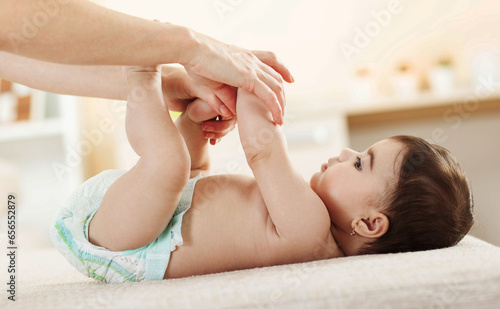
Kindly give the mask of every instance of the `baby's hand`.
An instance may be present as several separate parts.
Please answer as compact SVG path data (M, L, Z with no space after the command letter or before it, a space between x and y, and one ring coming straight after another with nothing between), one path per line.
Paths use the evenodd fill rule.
M237 120L235 116L225 117L219 115L204 101L200 99L197 99L190 103L189 103L185 112L193 123L201 124L202 133L204 138L209 139L211 145L215 145L219 140L235 128L236 122Z

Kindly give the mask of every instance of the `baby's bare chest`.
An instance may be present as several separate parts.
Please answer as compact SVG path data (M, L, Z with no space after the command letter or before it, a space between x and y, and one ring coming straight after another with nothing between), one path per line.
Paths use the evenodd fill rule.
M279 243L269 243L269 233L272 227L266 206L254 179L249 177L238 175L218 175L200 179L196 184L191 208L184 215L182 227L182 233L184 244L173 251L167 272L167 277L176 277L264 266L273 264L274 253L280 250Z
M193 197L192 207L187 214L186 225L190 225L193 236L197 235L201 238L210 237L213 242L220 242L228 246L238 247L244 243L249 245L258 246L265 236L267 220L269 220L267 208L256 183L253 178L240 175L219 175L204 178L198 181Z

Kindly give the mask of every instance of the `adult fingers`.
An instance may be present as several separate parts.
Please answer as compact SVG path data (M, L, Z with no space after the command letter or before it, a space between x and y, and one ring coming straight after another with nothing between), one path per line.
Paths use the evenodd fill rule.
M274 78L277 82L282 83L284 79L283 78L276 70L267 64L259 60L260 68L262 70Z
M275 93L281 106L283 115L284 115L285 105L286 107L286 101L283 86L283 79L281 75L277 73L274 69L267 65L261 62L261 68L265 73L260 76L260 79L264 81Z
M268 51L252 51L253 54L261 61L275 70L275 72L279 73L285 81L291 83L295 81L293 77L288 69L277 57L275 53Z
M277 124L281 125L283 124L283 120L285 105L285 99L283 87L281 83L277 81L272 77L264 72L260 72L258 75L260 82L270 89L273 96L273 100L263 100L268 107L271 111L274 120ZM255 89L255 93L258 97L262 99L262 96L259 95L258 89Z
M226 117L230 116L232 112L232 115L236 115L236 104L237 88L224 84L223 85L214 91L216 96L219 98L224 107L220 107L220 114ZM226 110L229 109L230 113Z
M228 109L224 107L225 103L219 97L215 91L219 90L223 93L221 95L225 100L229 100L223 95L225 92L224 87L225 85L218 82L212 81L200 76L191 76L189 85L190 89L190 93L195 97L199 97L209 105L215 113L223 115L231 112Z
M197 96L207 103L212 110L216 113L227 117L233 115L232 111L226 106L232 106L233 110L235 107L235 102L233 103L231 102L236 100L236 94L231 94L232 89L231 86L229 91L226 87L214 91L214 90L204 87L205 89L202 91L198 91Z
M195 82L190 84L191 88L191 93L207 102L212 109L219 114L227 117L236 114L236 89L231 86L212 81L196 75L196 79L191 79Z
M263 73L259 76L262 81L263 81L273 90L277 97L282 111L282 116L284 116L285 107L286 105L286 101L282 82L280 82L275 79L269 75L265 73Z
M248 91L253 92L267 105L271 112L275 123L279 125L283 124L283 111L281 107L281 103L278 99L274 91L263 81L256 76L247 86L242 88Z

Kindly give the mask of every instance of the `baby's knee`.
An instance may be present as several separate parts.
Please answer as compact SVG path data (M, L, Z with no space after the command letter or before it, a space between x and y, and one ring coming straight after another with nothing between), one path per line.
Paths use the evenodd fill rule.
M189 181L191 164L189 154L182 155L182 149L179 149L179 153L174 156L166 157L151 156L143 157L150 173L155 175L155 178L171 190L182 190Z
M182 157L178 156L172 160L171 164L169 164L170 168L166 171L168 177L175 179L175 181L179 186L182 191L189 180L190 176L191 162L189 154Z

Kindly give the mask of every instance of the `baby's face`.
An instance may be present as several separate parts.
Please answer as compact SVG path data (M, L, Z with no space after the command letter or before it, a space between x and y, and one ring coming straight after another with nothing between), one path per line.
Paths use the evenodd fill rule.
M396 171L400 171L400 166L402 145L396 141L386 139L374 144L362 153L349 149L342 150L339 156L330 158L327 163L321 164L321 171L314 174L311 178L310 183L311 187L323 201L328 209L332 223L336 228L348 233L352 230L351 222L357 218L365 218L375 207L373 202L382 197L389 185L395 182L397 178Z

